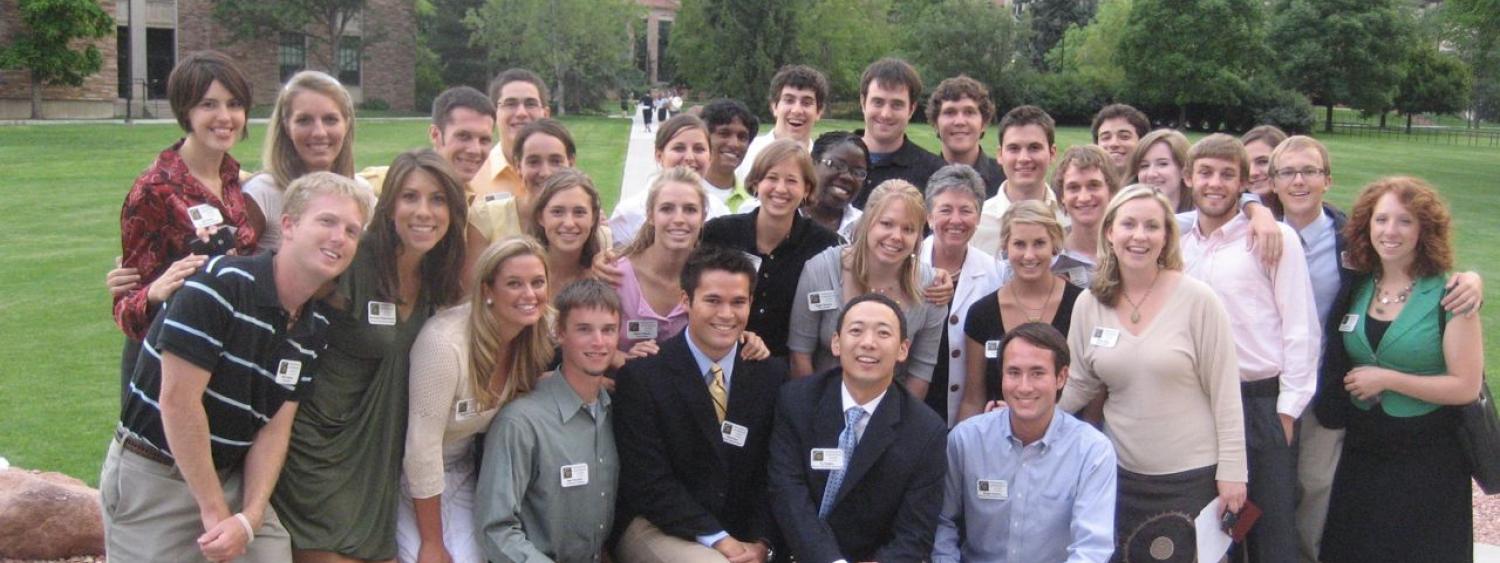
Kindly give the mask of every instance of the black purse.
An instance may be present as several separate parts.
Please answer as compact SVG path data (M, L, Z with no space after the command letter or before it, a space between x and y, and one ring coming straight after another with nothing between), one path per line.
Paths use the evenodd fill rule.
M1500 415L1497 415L1492 395L1487 385L1483 385L1479 399L1472 403L1457 407L1460 414L1458 438L1465 455L1470 465L1472 476L1484 493L1491 496L1500 492Z

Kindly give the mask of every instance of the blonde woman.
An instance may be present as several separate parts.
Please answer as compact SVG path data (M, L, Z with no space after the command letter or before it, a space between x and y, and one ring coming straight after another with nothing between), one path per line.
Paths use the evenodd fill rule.
M296 73L279 92L270 116L261 158L263 170L246 181L244 188L250 199L250 222L260 234L258 251L277 250L280 244L280 225L273 219L281 215L286 186L293 180L310 172L327 171L351 178L373 197L374 191L365 179L355 176L353 153L354 129L354 107L350 94L335 78L322 72L309 70Z
M476 436L485 430L502 405L519 394L529 391L552 358L553 348L547 334L548 274L545 249L530 237L512 237L494 243L476 260L468 303L440 312L429 320L412 347L409 412L403 475L405 495L397 509L397 551L401 561L482 561L472 521L476 472L473 447Z

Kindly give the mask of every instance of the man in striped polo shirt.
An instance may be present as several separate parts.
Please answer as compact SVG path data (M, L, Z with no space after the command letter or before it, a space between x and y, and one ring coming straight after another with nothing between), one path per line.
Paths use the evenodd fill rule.
M283 241L280 251L248 257L223 256L211 260L203 271L189 278L164 306L148 333L132 376L120 422L103 467L100 483L108 555L113 561L231 560L242 556L251 561L290 561L290 542L268 501L282 465L298 400L309 393L329 322L312 296L349 266L372 203L349 179L330 173L313 173L294 181L288 188L282 221Z

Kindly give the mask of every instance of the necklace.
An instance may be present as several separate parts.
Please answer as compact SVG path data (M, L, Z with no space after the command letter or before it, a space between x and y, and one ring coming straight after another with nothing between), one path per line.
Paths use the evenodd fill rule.
M1122 295L1132 307L1132 311L1130 317L1131 324L1139 324L1141 317L1139 307L1148 300L1151 292L1154 288L1155 284L1159 278L1160 268L1158 268L1154 277L1147 289L1139 304L1132 300L1127 292L1122 289Z
M1402 290L1391 295L1382 285L1381 279L1377 276L1375 279L1377 294L1376 299L1378 303L1375 307L1376 314L1385 315L1385 305L1400 304L1404 304L1408 299L1414 288L1414 281L1410 283Z
M1036 308L1032 308L1026 305L1019 295L1015 288L1016 284L1009 284L1009 289L1011 294L1017 305L1021 307L1028 322L1040 322L1046 309L1050 302L1052 294L1056 288L1057 276L1049 276L1053 280L1040 306Z

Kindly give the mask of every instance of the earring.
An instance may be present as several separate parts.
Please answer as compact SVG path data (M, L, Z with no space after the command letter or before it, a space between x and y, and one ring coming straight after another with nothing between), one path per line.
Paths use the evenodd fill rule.
M485 299L485 303L488 307L489 306L493 305L493 301L492 298L486 297Z

